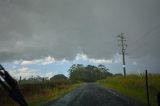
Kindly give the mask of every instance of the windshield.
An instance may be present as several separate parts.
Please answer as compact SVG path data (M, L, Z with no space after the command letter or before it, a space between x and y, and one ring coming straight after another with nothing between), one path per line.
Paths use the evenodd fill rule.
M29 106L39 106L41 105L54 106L127 106L158 105L158 101L157 96L160 91L160 86L158 83L160 80L160 64L160 50L159 46L160 38L160 1L158 0L104 0L0 0L0 62L5 69L16 82L18 88ZM18 105L18 103L11 99L8 95L8 90L5 89L3 83L7 84L4 78L3 68L0 73L1 77L0 78L1 83L0 88L0 105L7 106ZM11 86L12 93L14 92L17 97L17 90L13 91Z

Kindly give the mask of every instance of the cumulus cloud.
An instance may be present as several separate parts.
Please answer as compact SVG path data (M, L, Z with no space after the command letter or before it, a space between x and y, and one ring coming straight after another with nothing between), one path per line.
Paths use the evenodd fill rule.
M107 59L101 59L89 58L86 54L80 53L81 54L77 54L77 57L76 55L75 60L82 60L86 61L97 64L111 64L113 60L111 59L105 60Z
M50 64L55 62L55 59L53 57L49 56L39 59L29 60L18 60L20 61L17 60L12 63L14 64L27 65L35 65L33 64L45 65ZM65 62L65 59L63 59L62 62Z
M40 72L39 71L39 70L34 69L27 67L22 67L16 68L18 67L12 67L14 68L9 71L9 72L11 75L12 76L17 79L19 79L21 76L22 80L23 78L27 78L26 79L39 76L44 77L49 79L55 75L56 74L58 74L58 71L51 72L53 71L47 72L43 74Z
M20 61L16 60L12 62L14 63L12 64L20 64Z
M115 53L112 58L108 59L103 58L101 59L92 58L88 57L89 56L83 53L80 53L76 55L75 60L75 61L78 60L82 60L97 64L113 64L122 63L122 55L118 53ZM127 56L127 61L132 61L130 62L134 61L130 59L129 60ZM134 62L135 64L135 61Z
M11 71L10 72L11 75L16 78L20 78L20 76L23 78L27 78L34 77L38 75L35 70L31 69L27 67L20 67L22 68L15 69Z
M46 56L44 60L42 60L42 64L44 65L53 63L54 61L55 63L55 59L50 56L47 57Z
M117 35L122 32L127 32L127 42L128 46L127 51L130 54L129 57L138 61L144 57L142 56L147 56L152 57L152 64L156 64L157 60L159 63L160 57L159 59L160 50L158 46L160 41L160 35L159 37L160 29L160 5L159 7L160 1L156 0L136 0L132 1L126 0L117 0L119 1L111 0L83 0L79 1L71 0L57 0L59 1L51 0L7 0L0 0L0 62L6 62L24 60L23 64L33 64L38 61L29 61L32 60L37 60L49 56L54 57L54 59L49 57L45 59L47 60L42 64L48 64L52 63L56 60L60 60L64 59L69 60L73 60L78 53L83 53L87 55L91 62L106 63L110 63L112 58L114 54L120 51L117 45Z
M25 60L21 62L21 65L26 65L33 64L37 64L42 61L40 60L33 60L31 61Z

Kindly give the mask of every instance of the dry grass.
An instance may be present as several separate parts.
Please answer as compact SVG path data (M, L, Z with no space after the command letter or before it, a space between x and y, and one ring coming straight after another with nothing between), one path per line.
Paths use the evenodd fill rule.
M122 77L111 77L104 80L97 81L99 82L97 83L101 84L106 87L117 91L121 93L131 97L134 98L134 99L144 103L147 103L146 90L145 78L144 75L128 75L126 78ZM157 99L156 97L158 92L160 92L160 75L158 74L151 74L148 76L149 88L150 98L151 106L157 106Z
M30 106L39 106L44 104L51 100L54 100L62 96L72 90L80 85L81 84L73 84L69 81L62 82L58 82L46 81L47 82L43 82L32 84L24 84L20 85L20 88L23 94L29 105ZM18 104L13 101L13 100L8 97L6 91L3 90L5 89L0 88L0 106L18 106Z

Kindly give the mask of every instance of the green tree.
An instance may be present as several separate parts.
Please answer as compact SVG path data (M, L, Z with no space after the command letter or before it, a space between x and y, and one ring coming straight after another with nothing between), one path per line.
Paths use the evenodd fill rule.
M83 76L83 74L84 66L81 64L76 64L78 65L74 64L69 68L68 72L69 72L70 79L77 81L78 80L82 80Z
M106 76L110 76L112 75L109 71L108 73L109 68L108 70L104 65L100 65L97 67L92 65L88 65L85 67L81 64L73 64L68 71L69 73L69 78L74 81L80 81L91 82L101 79L108 77Z
M68 79L65 75L61 74L56 74L58 75L54 75L54 76L50 78L50 80L57 81L64 81Z
M98 68L101 72L101 79L106 78L108 76L112 76L113 74L108 71L110 70L103 65L101 63L99 66L98 64Z

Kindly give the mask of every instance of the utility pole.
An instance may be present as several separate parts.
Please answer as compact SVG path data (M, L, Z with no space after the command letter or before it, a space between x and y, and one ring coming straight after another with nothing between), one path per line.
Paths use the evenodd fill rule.
M124 77L126 77L126 73L125 60L125 51L127 46L126 42L126 38L124 37L124 33L122 33L117 36L118 38L118 42L120 43L117 45L121 47L122 57L123 61L123 65Z

